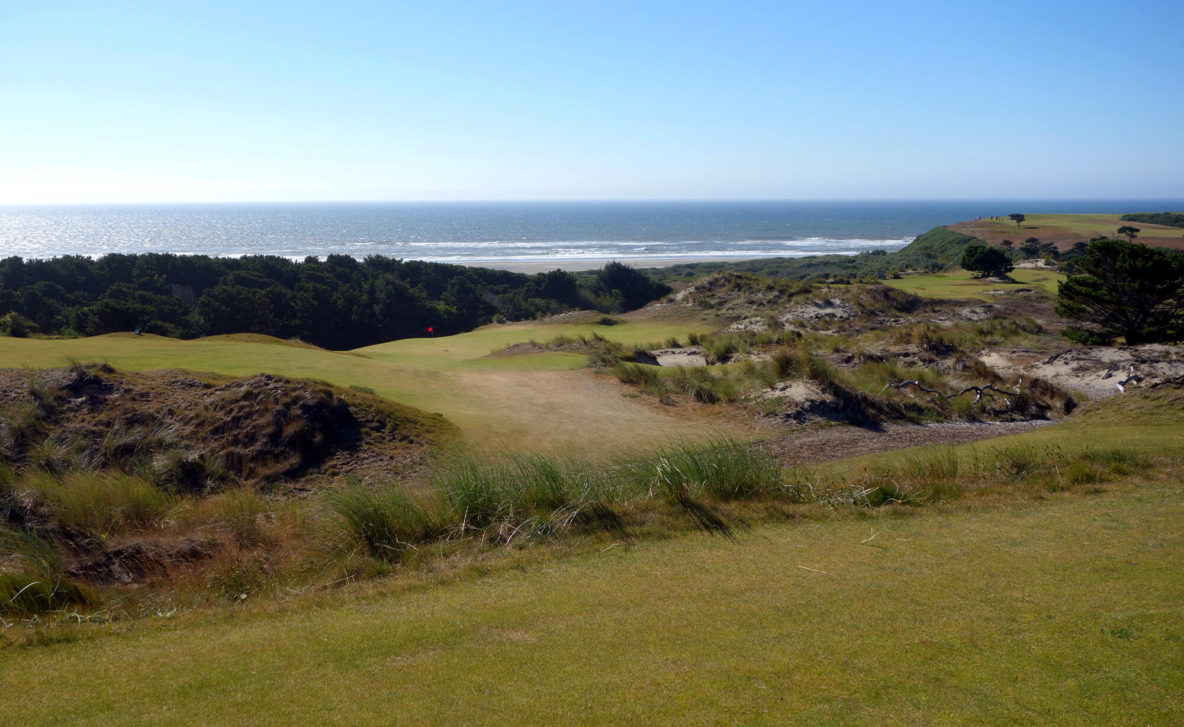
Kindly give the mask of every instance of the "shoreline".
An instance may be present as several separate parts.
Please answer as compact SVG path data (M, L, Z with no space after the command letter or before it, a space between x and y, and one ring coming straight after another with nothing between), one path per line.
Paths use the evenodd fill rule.
M779 256L690 256L664 257L617 258L611 257L558 261L550 260L524 260L500 262L494 261L478 261L449 263L470 267L494 269L520 273L534 274L560 270L568 272L576 272L601 269L607 263L615 261L623 263L630 267L642 269L668 267L681 264L718 262L723 263L739 262L758 259L773 259Z

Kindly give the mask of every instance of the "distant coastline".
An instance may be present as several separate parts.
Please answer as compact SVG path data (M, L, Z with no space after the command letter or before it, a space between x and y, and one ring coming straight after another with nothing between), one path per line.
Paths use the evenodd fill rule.
M44 258L71 255L95 257L110 253L150 253L201 254L219 257L269 255L298 260L311 256L346 255L360 259L371 255L517 270L586 269L614 259L637 266L668 266L690 261L730 261L768 257L798 257L899 249L935 226L1013 212L1103 212L1160 211L1184 206L1181 200L1051 200L867 201L406 203L0 206L0 257Z

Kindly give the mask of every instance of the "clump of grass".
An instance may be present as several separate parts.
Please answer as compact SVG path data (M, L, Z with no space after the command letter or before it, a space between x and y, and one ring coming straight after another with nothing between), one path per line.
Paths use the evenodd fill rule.
M118 471L96 473L84 471L73 471L58 477L46 472L39 472L25 478L21 485L31 491L43 503L61 528L101 539L118 532L145 528L155 524L165 517L174 504L173 498L143 478Z
M525 523L535 523L534 531L550 531L575 521L587 507L604 507L604 484L596 475L596 466L566 462L540 455L478 457L469 453L458 453L440 464L432 475L432 486L447 507L449 520L462 531L469 529L518 529Z
M179 448L170 448L153 456L149 467L137 468L142 471L159 487L171 492L181 492L198 493L209 490L217 483L228 478L220 456L209 452L196 452Z
M11 571L0 572L0 613L26 618L74 605L91 603L94 597L90 591L64 575L61 559L52 543L39 535L32 529L13 529L0 527L0 553L5 553Z
M9 406L0 413L0 449L15 454L22 452L45 437L46 430L45 411L32 401L24 401Z
M1052 459L1053 452L1049 449L1032 446L1015 445L994 450L994 455L988 462L987 467L993 470L995 475L1011 482L1019 481L1033 476L1045 468Z
M677 492L693 496L703 496L719 501L727 501L779 495L781 489L781 469L776 460L752 447L733 440L721 439L702 445L679 444L668 446L658 452L655 481L661 490L669 494Z
M27 448L26 457L27 462L30 467L58 475L77 466L79 462L78 456L66 443L52 439L45 439Z
M746 353L752 348L753 342L749 336L737 333L716 334L703 341L704 355L708 362L714 364L727 363L736 355Z
M402 560L408 552L444 533L438 505L432 501L415 497L396 487L378 488L356 484L332 494L329 499L330 506L337 521L337 532L334 542L342 550L361 550L369 556L383 561L394 562Z
M665 394L667 390L664 382L657 368L652 366L630 363L619 361L612 369L614 375L623 383L636 386L644 391L657 395Z
M275 567L261 552L245 552L235 547L231 547L221 552L207 574L206 588L223 599L234 601L242 601L251 595L265 590L274 583L277 574Z
M720 391L732 388L724 386L726 379L714 377L705 367L684 367L668 380L667 385L671 390L688 396L694 400L704 403L713 404L718 402L722 399L730 399L734 391Z
M271 508L266 497L250 486L241 486L198 499L180 513L176 519L188 527L213 527L228 530L235 542L244 546L262 543L265 538L261 521Z
M463 525L480 528L510 517L513 512L507 487L510 475L504 461L497 459L482 461L470 455L464 454L455 456L432 474L432 484Z

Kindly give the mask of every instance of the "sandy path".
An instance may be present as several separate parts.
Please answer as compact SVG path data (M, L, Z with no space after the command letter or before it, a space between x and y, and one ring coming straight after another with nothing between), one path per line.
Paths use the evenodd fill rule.
M837 426L797 431L762 445L786 466L816 464L848 457L932 444L960 444L1025 432L1054 423L1049 421L1028 421L1024 422L989 423L954 422L925 425L888 424L879 429L870 429L852 426Z

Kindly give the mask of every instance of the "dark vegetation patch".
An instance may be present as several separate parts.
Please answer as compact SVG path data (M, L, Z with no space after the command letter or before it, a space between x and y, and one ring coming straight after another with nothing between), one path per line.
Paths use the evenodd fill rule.
M385 460L390 467L413 460L427 443L449 436L449 426L440 419L361 391L343 390L318 382L298 381L267 374L236 380L179 371L117 372L105 365L76 365L69 368L30 372L9 370L0 373L0 460L19 467L34 466L57 474L76 469L100 471L113 469L146 476L158 485L176 491L209 492L241 484L274 484L293 480L320 468L352 469L359 459Z
M1122 215L1120 220L1130 222L1137 222L1175 227L1184 228L1184 213L1178 212L1165 212L1161 213L1134 213Z
M362 261L339 254L296 262L273 256L252 256L235 259L151 253L139 255L110 254L94 260L76 255L38 261L12 257L0 260L0 333L18 337L32 334L89 335L136 330L182 338L238 333L260 333L285 339L294 338L339 351L402 338L463 332L494 320L524 320L588 307L611 314L638 308L670 291L666 286L623 264L612 263L579 279L561 270L531 275L488 269L369 256Z

